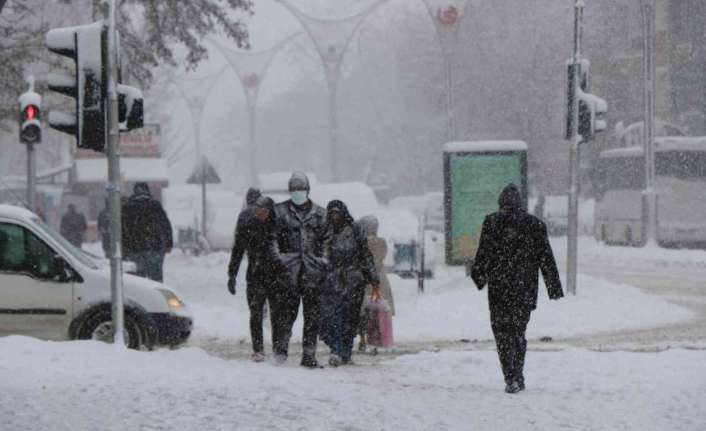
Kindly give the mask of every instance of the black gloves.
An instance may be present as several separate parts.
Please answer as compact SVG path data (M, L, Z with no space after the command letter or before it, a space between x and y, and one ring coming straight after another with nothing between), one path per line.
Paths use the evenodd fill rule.
M229 277L228 284L228 291L233 295L237 294L236 293L236 278L234 277Z

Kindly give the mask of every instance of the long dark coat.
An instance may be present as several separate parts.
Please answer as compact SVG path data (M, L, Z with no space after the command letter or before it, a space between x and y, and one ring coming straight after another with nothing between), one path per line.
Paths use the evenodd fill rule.
M321 335L325 342L329 343L330 325L336 320L334 314L342 310L353 310L343 314L353 321L344 322L344 327L353 329L357 328L360 317L359 311L368 285L377 286L381 283L376 270L374 259L367 244L367 238L358 225L351 222L338 232L331 230L331 241L327 243L326 253L329 263L329 271L321 295Z
M472 277L479 290L488 285L489 306L491 310L507 310L512 307L534 310L537 304L539 271L541 271L551 299L557 299L563 296L560 278L548 238L546 225L536 217L529 214L522 208L519 193L516 188L507 187L502 193L500 199L500 211L487 216L484 221L479 246L472 269Z
M150 251L163 253L173 247L173 237L171 224L160 202L154 199L149 195L132 195L122 209L122 223L123 251L125 255Z
M76 212L73 213L69 212L62 217L60 228L61 233L69 242L78 247L82 244L87 227L86 219L82 213Z
M275 205L275 232L280 258L286 269L290 285L296 294L302 295L306 291L318 293L324 280L327 268L327 262L324 256L324 245L327 240L326 215L325 209L311 202L309 208L298 208L289 200Z

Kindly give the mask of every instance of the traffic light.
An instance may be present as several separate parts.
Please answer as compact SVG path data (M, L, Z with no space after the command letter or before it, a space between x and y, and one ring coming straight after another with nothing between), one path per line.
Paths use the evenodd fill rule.
M566 139L571 139L573 135L573 130L574 84L574 76L575 67L579 66L579 87L577 93L578 99L578 133L581 137L583 141L588 141L594 138L594 134L604 131L607 127L604 117L607 112L608 106L606 101L590 92L590 62L586 59L582 59L580 63L577 65L570 61L567 67L568 72L567 87L567 118Z
M76 99L76 108L73 114L60 111L49 112L49 125L53 128L76 137L77 147L103 152L105 146L107 125L106 112L107 88L108 79L106 66L107 54L107 31L101 20L89 25L51 29L46 36L46 45L51 52L70 58L74 61L75 69L74 74L63 74L53 73L48 75L47 80L49 89Z
M32 144L41 142L41 96L34 91L34 80L32 76L28 81L30 85L28 91L22 94L18 99L20 104L19 134L20 142L25 143Z
M579 133L585 141L592 140L596 133L604 131L607 127L604 117L607 112L607 102L603 99L590 93L581 93L579 103Z
M122 132L144 127L144 113L142 92L138 89L127 85L119 84L117 89L118 91L118 99L119 107L118 112L120 128Z

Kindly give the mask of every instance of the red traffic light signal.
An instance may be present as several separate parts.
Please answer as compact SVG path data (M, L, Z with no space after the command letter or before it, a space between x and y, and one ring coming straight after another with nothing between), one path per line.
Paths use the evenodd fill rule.
M25 120L33 120L35 117L36 110L34 106L32 105L30 105L25 108Z

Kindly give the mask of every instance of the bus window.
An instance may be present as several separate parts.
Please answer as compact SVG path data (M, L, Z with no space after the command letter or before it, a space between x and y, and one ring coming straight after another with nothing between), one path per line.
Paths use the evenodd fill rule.
M664 177L675 178L685 180L694 180L706 178L706 153L700 152L677 151L658 152L656 160L656 175Z
M605 165L605 187L609 190L640 190L644 188L645 184L644 159L635 157L616 157L604 159Z

